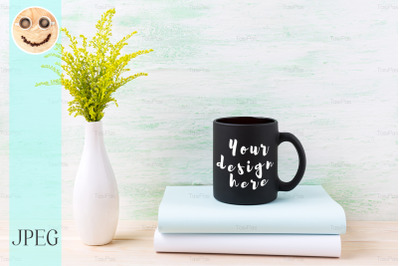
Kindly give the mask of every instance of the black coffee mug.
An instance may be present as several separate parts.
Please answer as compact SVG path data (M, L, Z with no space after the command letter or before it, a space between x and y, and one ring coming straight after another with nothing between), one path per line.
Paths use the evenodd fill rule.
M278 191L290 191L298 185L304 174L306 166L306 158L304 150L299 140L292 133L280 133L278 130L278 123L275 119L260 117L227 117L214 120L213 125L213 193L215 198L222 202L233 204L261 204L270 202L276 199ZM278 145L284 141L288 141L294 145L297 151L299 159L299 164L297 172L293 179L289 182L281 181L278 176Z

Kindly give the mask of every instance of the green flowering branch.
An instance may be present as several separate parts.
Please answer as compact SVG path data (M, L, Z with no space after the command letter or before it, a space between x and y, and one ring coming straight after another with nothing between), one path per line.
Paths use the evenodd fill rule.
M69 47L71 51L67 51L65 47L59 44L55 47L55 52L45 56L60 58L63 64L47 65L42 65L42 67L50 70L57 74L60 78L58 79L37 83L36 86L44 85L48 86L53 85L63 85L69 92L73 96L73 100L68 103L69 106L68 111L75 116L82 115L88 122L100 121L104 115L104 110L110 103L114 103L118 106L117 101L112 95L118 88L123 86L127 83L141 76L147 76L147 73L140 72L123 78L122 74L131 70L127 66L131 60L140 55L149 53L154 50L141 50L133 53L122 55L121 52L122 48L128 44L127 40L138 32L135 31L127 35L115 44L111 43L110 38L112 35L112 19L115 13L115 9L110 9L102 15L100 20L96 23L97 34L90 40L83 35L79 35L81 46L76 37L71 35L65 27L61 29L70 41Z

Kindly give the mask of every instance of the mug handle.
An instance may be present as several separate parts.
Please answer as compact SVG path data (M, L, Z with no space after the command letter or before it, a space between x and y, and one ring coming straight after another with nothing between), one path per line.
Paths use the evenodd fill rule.
M293 144L298 154L299 160L299 164L298 169L296 174L292 180L288 182L281 181L278 176L278 190L281 191L289 191L293 189L298 185L302 178L304 174L306 166L306 158L304 150L302 145L300 142L293 134L289 133L279 133L279 138L278 145L282 143L283 142L287 141Z

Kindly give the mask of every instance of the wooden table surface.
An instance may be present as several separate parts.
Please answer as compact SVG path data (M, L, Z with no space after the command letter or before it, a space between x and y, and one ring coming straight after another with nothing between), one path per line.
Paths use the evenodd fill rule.
M73 221L63 221L62 230L62 259L63 265L143 265L147 264L158 265L264 265L383 265L398 265L397 222L373 221L348 221L346 234L342 236L342 258L295 257L291 256L232 255L212 254L157 253L153 250L153 236L157 223L153 221L135 221L121 220L119 224L115 238L110 244L103 246L87 246L81 243L77 234Z
M281 256L241 255L207 254L163 253L156 253L153 248L153 236L157 223L153 221L136 221L120 220L115 238L110 244L103 246L87 246L80 241L73 221L62 221L62 265L84 266L97 265L174 265L325 265L398 265L397 221L348 221L346 234L342 236L342 257L336 258ZM0 265L8 265L8 221L0 221Z

